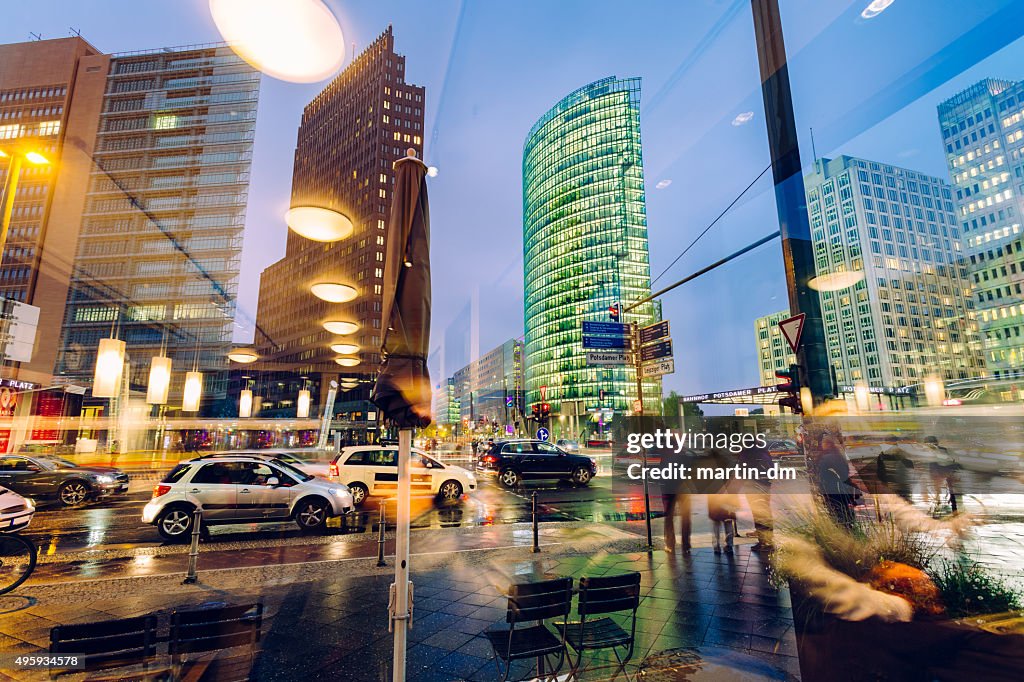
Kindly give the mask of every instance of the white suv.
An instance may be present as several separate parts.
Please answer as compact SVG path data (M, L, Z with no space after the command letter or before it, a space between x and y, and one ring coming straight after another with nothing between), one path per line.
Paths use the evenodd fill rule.
M369 445L344 447L329 465L329 480L343 483L349 487L355 505L360 506L368 496L394 495L397 490L397 478L398 446ZM475 490L477 486L475 474L461 467L441 463L414 447L411 453L411 494L431 494L446 502L458 502L465 493Z
M160 534L168 540L181 541L191 535L193 512L198 506L203 510L202 523L208 525L295 521L301 530L315 530L323 527L329 517L339 516L353 510L353 497L346 486L311 476L280 460L240 455L199 458L178 464L164 480L154 488L153 496L143 509L142 522L156 525Z

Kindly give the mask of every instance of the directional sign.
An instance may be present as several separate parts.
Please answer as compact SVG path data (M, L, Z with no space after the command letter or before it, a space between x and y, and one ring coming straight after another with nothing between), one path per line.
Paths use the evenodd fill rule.
M801 313L797 315L777 322L782 334L788 343L794 353L796 353L801 339L806 314Z
M664 320L640 329L640 341L641 345L645 345L661 339L669 337L670 333L669 328L669 322Z
M625 323L593 321L583 321L583 334L607 335L622 336L628 335L629 331L629 325Z
M671 357L673 352L671 339L665 339L650 345L642 346L640 350L641 360L644 363Z
M536 435L537 439L543 441L548 441L550 434L547 428L542 427L537 429Z
M674 359L670 358L653 364L643 365L641 368L641 376L645 378L675 373L674 363Z
M586 353L586 360L588 365L625 365L628 361L628 357L626 353L622 352L612 352L590 351Z
M613 337L591 336L583 335L583 347L590 349L625 349L630 346L628 337Z
M506 396L505 401L506 408L507 407L512 407L514 403L514 397L512 396Z

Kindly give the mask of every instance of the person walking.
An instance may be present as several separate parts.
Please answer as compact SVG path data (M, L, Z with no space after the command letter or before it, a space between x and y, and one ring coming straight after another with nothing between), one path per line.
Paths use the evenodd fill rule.
M904 449L899 446L899 438L891 434L886 441L887 445L880 452L876 460L876 474L879 481L886 486L889 492L895 493L907 502L911 502L911 484L909 470L916 467Z
M660 485L664 518L664 546L667 553L674 554L676 550L676 518L679 518L679 534L682 553L687 554L691 553L692 511L692 496L689 481L675 480L660 480ZM661 466L684 465L690 466L692 458L680 453L666 451L660 455Z
M768 471L774 467L774 462L766 447L755 446L750 448L745 448L739 456L739 464L757 472L758 478L748 478L743 485L745 496L753 517L757 542L751 549L755 551L767 551L772 548L773 522L771 506L771 481L768 477Z
M738 494L726 492L711 494L707 495L708 515L712 523L713 550L715 554L720 554L723 550L721 539L724 531L724 553L730 556L733 552L734 540L736 533L737 511L740 503Z
M941 446L935 436L927 436L923 441L933 454L934 459L929 465L929 473L938 503L941 502L941 491L944 483L948 490L948 498L952 513L956 514L958 510L955 481L956 473L961 467L948 448Z

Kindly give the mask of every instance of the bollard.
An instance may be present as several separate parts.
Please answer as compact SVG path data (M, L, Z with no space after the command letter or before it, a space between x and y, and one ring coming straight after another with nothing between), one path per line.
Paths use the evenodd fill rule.
M198 507L193 511L193 526L187 575L182 584L195 584L198 582L197 577L197 563L202 520L202 509Z
M380 501L379 518L379 530L378 547L377 566L380 567L386 566L385 558L385 503L383 499Z
M532 495L532 512L533 534L533 540L532 553L540 553L539 540L539 536L537 507L538 503L537 498L537 493L535 490Z

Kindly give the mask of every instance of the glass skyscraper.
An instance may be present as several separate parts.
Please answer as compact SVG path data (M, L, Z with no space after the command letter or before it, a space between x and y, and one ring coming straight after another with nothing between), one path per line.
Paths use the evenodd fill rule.
M608 308L619 300L625 306L650 294L650 274L639 114L640 78L608 78L587 85L566 96L536 122L525 141L523 157L526 407L541 401L541 386L554 415L580 415L590 411L611 409L619 415L631 410L637 393L635 371L629 366L588 366L582 342L583 320L609 321ZM648 324L660 318L660 305L648 303L622 316L622 321ZM661 396L661 380L647 380L643 388L646 410L651 413Z
M985 79L938 105L938 114L949 171L955 187L958 213L981 331L986 366L990 374L999 379L1019 378L1024 372L1024 296L1022 289L1024 262L1021 218L1024 208L1024 82Z
M58 382L88 383L92 377L98 340L113 335L128 343L132 387L146 386L150 357L165 354L173 359L172 403L180 396L184 372L196 368L204 373L203 398L225 398L236 301L260 75L224 44L117 54L110 58L94 153L88 166L89 184L81 214L81 227L55 371Z

